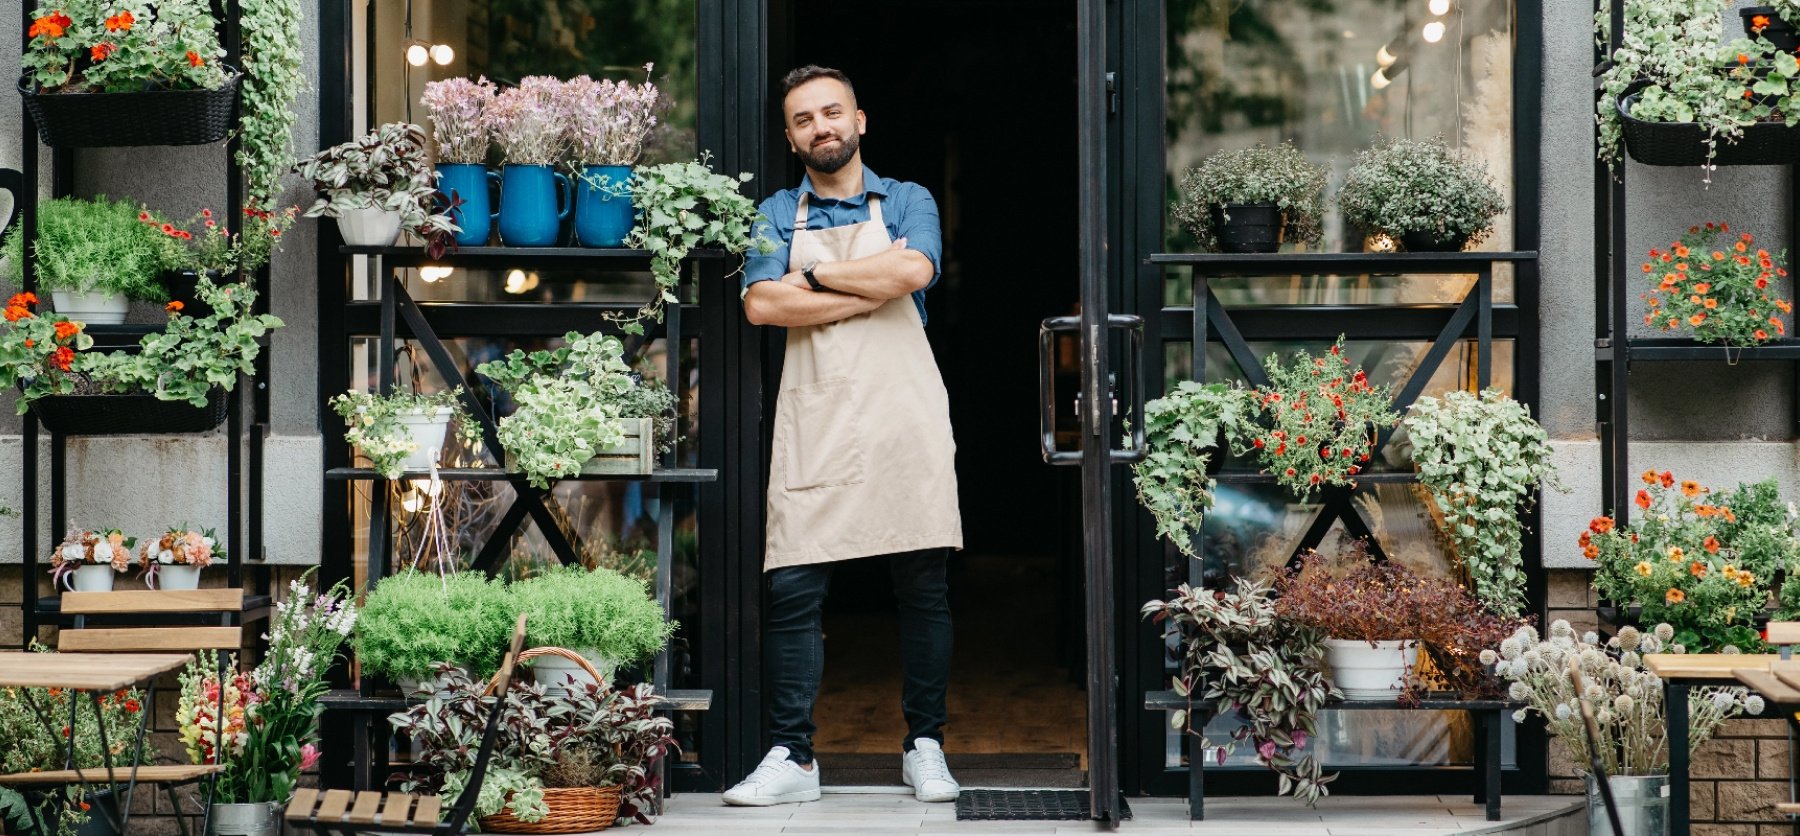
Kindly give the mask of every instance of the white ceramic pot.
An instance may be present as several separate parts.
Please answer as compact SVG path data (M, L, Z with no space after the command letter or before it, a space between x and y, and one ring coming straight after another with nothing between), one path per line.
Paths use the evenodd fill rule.
M201 568L187 564L169 564L159 566L156 575L158 589L170 591L195 590L199 588Z
M110 564L88 564L76 568L72 574L68 576L72 591L85 592L103 592L112 591L116 572Z
M1327 661L1331 668L1334 682L1349 700L1393 700L1403 688L1405 675L1417 664L1418 642L1409 640L1378 641L1372 646L1368 641L1327 639L1325 643Z
M534 680L546 687L546 691L554 696L567 693L567 686L571 680L579 684L597 684L597 680L575 662L554 654L534 657L529 661L532 666ZM591 663L607 681L611 680L618 666L618 661L600 655L597 651L591 648L582 648L575 651Z
M57 290L51 292L53 305L56 312L71 319L92 325L114 325L123 323L130 308L130 300L122 294L88 293Z
M450 407L440 407L433 410L414 410L397 416L398 422L405 426L416 447L402 460L402 468L409 470L428 470L438 461L446 440L448 427L454 411Z
M354 246L388 246L393 244L400 232L402 217L399 212L378 207L365 207L345 211L337 217L340 234L346 244Z
M272 802L214 804L207 836L277 836L281 831L282 805Z

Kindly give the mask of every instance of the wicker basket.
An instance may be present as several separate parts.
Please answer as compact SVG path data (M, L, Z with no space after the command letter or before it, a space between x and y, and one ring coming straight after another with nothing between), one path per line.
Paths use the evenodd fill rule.
M103 147L201 145L223 140L235 121L241 75L233 71L218 90L158 90L110 93L38 93L27 77L21 77L17 87L25 105L35 121L42 141L52 147Z
M1629 111L1636 97L1635 91L1618 99L1617 105L1626 149L1630 157L1642 164L1658 166L1698 166L1706 164L1708 132L1698 123L1669 123L1644 121L1631 116ZM1770 165L1800 162L1800 127L1790 127L1778 121L1751 125L1743 129L1743 134L1735 143L1723 138L1718 141L1713 165Z
M164 401L147 394L115 395L49 395L33 401L30 409L47 430L66 435L138 435L198 433L216 428L226 417L230 400L222 388L215 386L209 391L206 406L197 408L184 401Z
M590 660L571 650L559 647L544 646L530 649L522 652L517 661L522 663L539 657L553 655L573 662L602 685L606 684L607 678L597 670ZM566 683L543 683L541 684L561 686Z
M548 812L539 822L521 822L509 812L479 818L482 829L490 832L528 834L558 834L581 833L607 829L616 822L621 798L620 787L544 788L543 793Z

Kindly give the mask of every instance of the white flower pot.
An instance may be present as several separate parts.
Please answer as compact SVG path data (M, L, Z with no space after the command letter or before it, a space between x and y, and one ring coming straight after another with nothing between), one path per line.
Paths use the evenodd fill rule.
M440 407L433 410L416 410L397 416L398 422L405 426L416 447L402 460L402 468L409 470L428 470L438 461L446 440L449 424L454 411L448 407Z
M337 219L341 237L348 246L392 246L400 231L403 216L399 212L372 206L344 211Z
M68 576L72 591L85 592L101 592L112 591L116 572L110 564L91 564L78 567Z
M281 831L283 805L272 802L214 804L207 836L277 836Z
M130 308L130 300L122 294L90 293L57 290L51 292L53 305L56 312L71 319L92 325L114 325L123 323Z
M1404 686L1404 677L1417 664L1418 642L1410 640L1378 641L1372 647L1370 642L1359 640L1326 639L1326 659L1331 668L1334 682L1349 700L1387 700L1396 698Z
M534 680L545 686L547 692L553 695L565 694L571 679L580 684L597 684L597 680L575 662L554 654L531 658ZM603 656L591 648L575 649L578 654L589 661L607 681L611 680L618 666L618 661Z
M187 564L167 564L159 566L156 575L158 589L173 591L199 589L201 568Z

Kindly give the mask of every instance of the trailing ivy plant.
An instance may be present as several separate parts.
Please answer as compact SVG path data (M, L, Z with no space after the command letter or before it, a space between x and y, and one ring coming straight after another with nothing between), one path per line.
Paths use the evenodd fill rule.
M764 253L773 251L773 243L753 234L753 225L760 216L753 201L738 190L753 177L746 171L735 178L714 172L709 165L710 153L695 161L637 167L630 183L609 187L628 191L641 218L626 238L625 246L650 251L652 272L658 294L633 315L608 315L608 319L620 325L628 333L643 334L643 320L661 321L664 304L680 302L675 292L680 282L681 263L698 246L715 246L737 256L754 247Z
M284 323L273 315L253 313L257 292L247 283L216 286L203 274L197 285L198 297L213 308L209 316L197 318L180 313L180 302L169 303L170 319L162 331L144 335L136 352L116 351L103 354L79 354L74 367L101 391L123 393L144 392L166 401L186 401L196 407L203 407L213 386L231 391L240 375L252 374L266 334Z
M1256 451L1265 470L1302 499L1326 485L1355 486L1354 478L1370 460L1378 432L1397 423L1388 387L1371 384L1363 368L1343 354L1344 339L1341 335L1325 356L1315 357L1304 351L1295 351L1293 364L1284 366L1278 353L1263 358L1269 384L1252 392L1256 421L1246 421L1231 434L1234 448L1240 454Z
M296 0L241 0L240 22L245 75L241 92L238 134L240 141L237 159L246 180L245 206L269 214L276 209L282 178L290 163L292 131L297 115L292 105L304 86L300 3ZM260 213L252 218L267 223L268 216Z
M1441 399L1421 397L1403 423L1411 440L1421 483L1430 490L1460 561L1468 575L1476 596L1497 616L1519 616L1526 605L1521 514L1531 506L1537 487L1555 479L1546 432L1531 416L1527 408L1492 387L1477 395L1458 390Z
M510 461L509 468L526 474L531 485L543 488L553 479L578 475L584 465L602 449L624 441L621 399L635 384L622 357L624 348L618 339L598 334L567 333L565 345L552 351L525 352L517 349L500 360L486 362L475 368L511 395L517 407L513 413L498 420L498 435Z
M1202 515L1211 507L1214 482L1205 471L1222 432L1234 430L1245 421L1250 405L1246 391L1221 384L1204 385L1193 381L1182 381L1175 392L1144 404L1146 456L1133 467L1139 501L1156 519L1158 536L1166 538L1185 554L1195 556L1194 541L1201 531Z
M1329 793L1326 787L1337 775L1324 776L1316 754L1304 750L1316 732L1316 718L1327 702L1343 695L1327 678L1322 635L1315 630L1279 619L1267 583L1239 579L1235 593L1180 585L1174 599L1148 601L1140 611L1156 623L1170 626L1182 637L1182 665L1172 684L1176 692L1191 699L1213 702L1219 714L1243 720L1227 740L1213 741L1193 725L1192 710L1172 712L1171 726L1199 736L1207 749L1216 749L1219 764L1240 744L1249 742L1263 764L1280 776L1278 794L1290 793L1310 806Z

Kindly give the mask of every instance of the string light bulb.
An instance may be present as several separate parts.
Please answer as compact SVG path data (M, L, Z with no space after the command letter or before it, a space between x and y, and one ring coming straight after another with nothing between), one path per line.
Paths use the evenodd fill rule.
M1450 0L1429 0L1428 5L1428 11L1435 16L1443 16L1449 13L1451 6Z
M405 59L408 64L417 67L425 66L430 59L430 46L425 42L417 40L410 40L405 47Z
M448 277L454 272L454 268L445 266L426 266L419 268L419 275L421 280L427 283L434 283Z
M1385 68L1391 65L1397 60L1397 56L1390 52L1387 45L1383 45L1378 51L1376 55L1377 63L1381 68Z
M1380 90L1384 89L1390 85L1391 81L1385 73L1387 68L1377 69L1371 76L1370 83L1373 89Z
M447 44L435 44L429 47L430 58L436 64L441 66L448 65L454 61L455 55L453 48Z
M1424 40L1429 43L1439 43L1443 38L1446 31L1446 25L1440 21L1430 21L1424 25L1421 34Z

